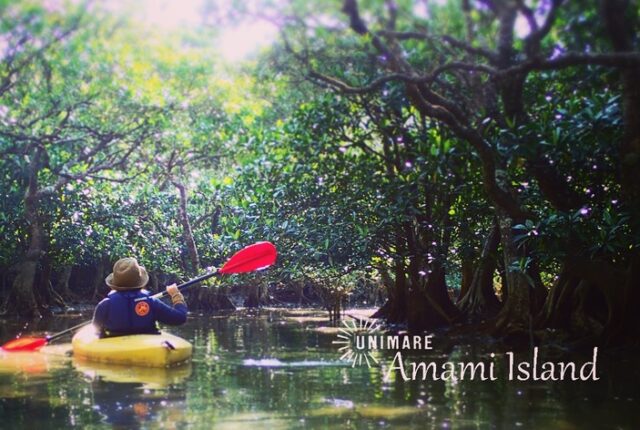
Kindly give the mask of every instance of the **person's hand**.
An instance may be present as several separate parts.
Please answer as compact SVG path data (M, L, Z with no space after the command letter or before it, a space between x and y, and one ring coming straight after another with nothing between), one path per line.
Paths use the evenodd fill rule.
M175 295L180 293L180 292L175 283L172 284L167 286L166 289L167 293L172 297Z
M186 303L184 297L180 291L179 290L175 283L166 287L166 292L170 295L173 305L176 306L177 304L181 304L186 305Z

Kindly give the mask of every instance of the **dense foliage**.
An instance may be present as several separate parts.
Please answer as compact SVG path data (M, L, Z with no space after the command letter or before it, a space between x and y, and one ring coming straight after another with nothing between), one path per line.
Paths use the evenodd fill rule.
M261 305L288 288L304 304L312 294L336 317L346 296L375 301L378 289L388 298L378 315L418 330L488 319L493 333L539 338L557 328L575 338L616 342L634 338L640 325L632 308L638 302L640 193L635 174L640 163L640 55L638 51L638 6L633 2L591 2L584 6L558 0L518 1L361 2L346 0L340 9L334 2L257 2L258 7L239 5L232 18L246 18L253 9L280 26L281 40L258 57L241 65L226 65L213 50L214 33L206 27L165 35L116 18L94 6L68 6L52 9L37 2L2 5L0 84L0 191L2 195L0 268L5 309L35 315L54 305L105 294L104 279L114 260L126 254L136 255L152 274L152 289L177 278L186 279L254 240L271 240L281 253L277 267L258 275L226 279L193 295L192 303L206 310L232 307L226 295L231 285L244 285L248 305Z

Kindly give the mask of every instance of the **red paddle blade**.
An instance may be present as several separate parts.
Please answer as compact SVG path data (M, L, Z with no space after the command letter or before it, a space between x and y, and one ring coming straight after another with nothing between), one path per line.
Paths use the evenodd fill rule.
M258 242L248 246L234 254L223 266L218 272L224 274L244 273L263 269L271 265L276 261L277 253L275 246L269 242Z
M47 344L48 340L45 338L23 337L17 338L6 343L1 347L5 351L13 352L24 351L36 351L42 347Z

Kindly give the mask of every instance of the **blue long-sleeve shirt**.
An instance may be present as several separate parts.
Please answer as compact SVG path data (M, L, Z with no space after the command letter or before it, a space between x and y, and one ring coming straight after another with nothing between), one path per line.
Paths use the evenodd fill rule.
M99 303L95 309L93 322L100 330L103 336L114 336L130 334L158 333L157 322L169 325L180 325L187 321L187 305L180 303L172 307L157 299L153 298L147 290L133 290L131 291L111 291L107 297Z

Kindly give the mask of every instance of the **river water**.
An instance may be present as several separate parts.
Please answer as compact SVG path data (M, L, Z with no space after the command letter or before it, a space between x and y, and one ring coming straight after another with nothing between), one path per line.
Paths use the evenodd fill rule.
M381 366L354 365L339 359L338 327L328 326L325 313L311 310L260 309L255 311L241 310L229 315L191 317L186 325L170 330L194 343L194 357L190 364L167 370L140 369L82 363L69 356L70 344L51 345L42 353L0 355L0 429L32 428L37 429L89 428L236 429L370 428L417 429L640 429L640 379L637 356L601 354L598 365L599 382L575 382L445 381L404 381L397 372L387 373L394 354L390 351L379 351L376 357ZM498 347L486 339L439 339L436 335L433 349L408 358L415 360L485 360ZM83 318L58 317L45 323L51 332L79 323ZM5 322L0 330L0 338L3 342L11 338L20 327Z

